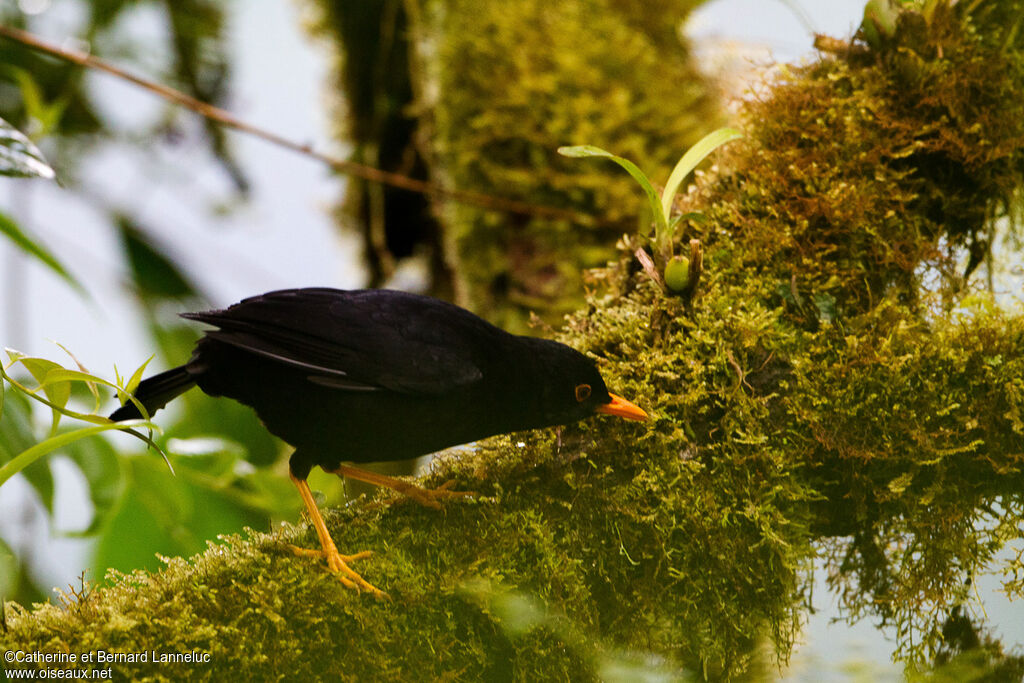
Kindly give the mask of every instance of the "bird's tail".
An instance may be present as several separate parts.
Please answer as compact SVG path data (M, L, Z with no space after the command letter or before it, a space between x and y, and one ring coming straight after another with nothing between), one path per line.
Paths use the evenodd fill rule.
M188 390L195 384L195 377L188 371L187 366L183 365L166 371L142 381L138 386L135 392L135 397L146 409L150 416L158 410L164 407L166 403ZM120 421L143 417L134 402L128 401L109 416L112 421Z

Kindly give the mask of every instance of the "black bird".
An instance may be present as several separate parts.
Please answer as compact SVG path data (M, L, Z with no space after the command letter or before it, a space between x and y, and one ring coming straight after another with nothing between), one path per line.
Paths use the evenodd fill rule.
M345 586L381 593L347 565L370 554L340 555L329 534L305 479L315 464L332 473L395 489L435 508L437 500L467 494L441 488L430 491L397 479L341 464L406 459L500 433L571 423L598 412L641 421L648 417L639 407L609 392L593 362L578 351L555 341L513 335L450 303L393 290L344 290L308 288L276 291L245 299L227 309L181 315L219 328L205 332L188 363L141 381L134 396L150 415L195 384L208 395L230 397L254 409L269 431L294 447L289 469L320 539L322 551L295 551L324 557ZM142 417L138 407L129 400L109 417L115 421Z

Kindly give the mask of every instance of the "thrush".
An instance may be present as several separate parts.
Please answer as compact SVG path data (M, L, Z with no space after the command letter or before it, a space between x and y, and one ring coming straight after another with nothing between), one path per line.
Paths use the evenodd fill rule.
M320 556L347 587L383 594L349 566L370 553L343 555L336 549L306 480L314 465L330 473L392 488L435 508L440 500L467 494L442 487L432 490L346 464L402 460L497 434L572 423L597 413L637 420L648 419L644 410L609 391L592 359L556 341L510 334L464 309L438 299L392 290L347 290L305 288L276 291L248 298L223 310L181 314L186 318L214 326L197 343L189 362L142 381L133 395L150 416L193 385L212 396L225 396L253 408L268 430L295 448L289 460L290 477L299 491L321 544L320 551L296 549L297 553ZM142 417L137 405L129 400L109 417L115 421Z

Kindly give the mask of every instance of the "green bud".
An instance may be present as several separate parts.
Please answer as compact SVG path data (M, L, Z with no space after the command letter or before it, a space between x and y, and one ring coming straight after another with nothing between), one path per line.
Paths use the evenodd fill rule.
M665 282L669 289L675 292L680 292L687 286L689 279L689 270L690 262L688 258L683 256L674 256L668 263L665 268L664 275Z

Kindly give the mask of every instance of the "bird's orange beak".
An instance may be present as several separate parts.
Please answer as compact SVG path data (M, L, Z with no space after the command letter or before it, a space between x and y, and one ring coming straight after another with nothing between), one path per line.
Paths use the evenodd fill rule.
M595 412L621 417L627 419L639 421L646 421L648 417L647 413L631 402L614 394L609 394L611 397L611 401L598 407Z

